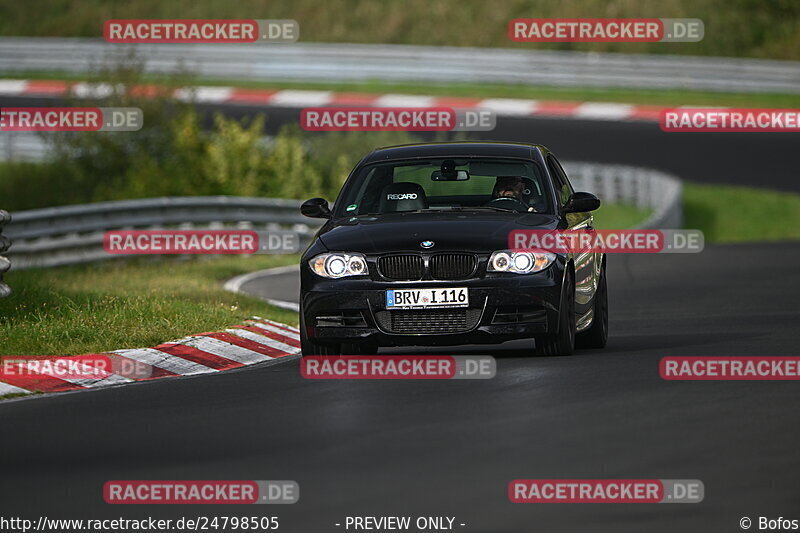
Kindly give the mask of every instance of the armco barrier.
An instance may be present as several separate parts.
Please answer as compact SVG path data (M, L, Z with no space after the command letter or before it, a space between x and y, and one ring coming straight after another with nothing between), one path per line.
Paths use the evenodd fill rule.
M664 172L647 168L617 165L565 162L564 167L575 190L591 192L598 196L602 202L610 204L617 203L628 204L653 211L650 217L636 227L636 229L676 229L682 227L682 184L679 178Z
M171 197L117 201L31 210L14 213L14 222L7 227L6 233L15 241L13 253L15 270L36 267L46 267L89 262L109 258L102 245L104 232L108 230L173 228L178 229L219 229L226 228L249 229L291 229L299 233L301 245L315 232L308 225L308 219L299 213L300 201L294 200L226 196L207 197Z
M3 227L12 219L7 211L0 210L0 253L5 252L10 247L11 243L7 236L3 236ZM8 285L5 284L3 278L3 274L9 270L10 266L10 261L5 257L0 254L0 298L8 296L11 291Z
M301 246L316 232L319 222L302 216L299 211L300 200L221 196L208 197L176 197L130 200L40 209L15 213L13 222L7 226L6 233L14 242L13 257L15 270L36 267L46 267L94 261L109 258L102 245L104 231L117 229L210 228L234 227L244 229L291 229L300 235ZM679 228L681 224L681 183L677 178L656 170L618 165L566 162L565 166L575 189L596 193L605 203L626 203L653 210L652 215L638 228Z
M800 90L800 62L736 58L606 53L500 48L481 48L370 44L294 43L290 45L268 46L261 44L142 44L134 46L107 43L100 39L3 37L0 41L0 70L5 72L58 71L79 74L118 64L134 47L145 61L147 72L193 72L199 76L215 79L354 82L378 80L390 82L405 81L441 83L506 83L535 85L666 89L671 88L736 92L772 92L797 94Z

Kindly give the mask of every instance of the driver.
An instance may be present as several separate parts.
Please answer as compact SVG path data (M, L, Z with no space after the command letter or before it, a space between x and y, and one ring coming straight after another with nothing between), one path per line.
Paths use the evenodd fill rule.
M496 198L504 197L509 198L513 198L522 201L525 188L525 185L521 177L513 176L501 176L497 177L493 192L493 197Z
M494 200L501 198L507 198L518 201L528 212L535 212L534 207L528 207L528 204L524 197L526 188L524 178L517 176L498 176L493 191L492 196Z

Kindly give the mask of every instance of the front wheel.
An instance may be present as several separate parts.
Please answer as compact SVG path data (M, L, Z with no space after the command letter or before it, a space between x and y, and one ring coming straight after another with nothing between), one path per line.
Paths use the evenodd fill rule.
M373 355L377 353L378 348L376 344L363 342L350 344L319 344L314 342L308 338L305 323L304 316L301 309L300 316L300 330L301 352L302 356L311 355L324 355L328 356L339 355Z
M608 336L608 295L606 275L606 269L604 265L601 273L596 294L594 300L594 314L591 326L585 331L577 335L576 340L579 348L600 349L606 347Z
M340 345L324 345L315 343L308 338L304 315L302 308L300 311L300 331L301 355L305 356L310 355L341 355Z
M575 348L576 319L575 314L575 289L573 276L570 271L565 277L559 312L559 324L558 329L554 334L535 336L535 353L539 355L552 356L565 355L572 355Z

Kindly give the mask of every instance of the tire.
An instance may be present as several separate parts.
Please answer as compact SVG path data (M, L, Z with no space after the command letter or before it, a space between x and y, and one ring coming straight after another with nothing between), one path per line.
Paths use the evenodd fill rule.
M576 340L578 348L601 349L606 346L608 338L608 294L606 274L606 268L604 264L601 273L597 291L594 300L594 316L591 326L585 331L577 335Z
M535 355L552 356L565 356L573 354L575 347L575 332L576 328L575 305L575 289L573 276L571 271L565 278L559 311L559 324L558 329L554 334L535 336Z
M328 356L333 355L342 355L341 345L337 344L318 344L306 339L305 340L301 334L301 356L316 355L324 355Z
M307 337L307 331L305 326L304 315L301 309L300 316L300 330L301 352L302 356L309 355L375 355L378 347L370 343L348 344L319 344L312 341Z
M300 330L301 352L301 356L312 355L340 355L341 353L339 345L324 345L315 343L308 338L305 323L303 311L301 307L300 312Z

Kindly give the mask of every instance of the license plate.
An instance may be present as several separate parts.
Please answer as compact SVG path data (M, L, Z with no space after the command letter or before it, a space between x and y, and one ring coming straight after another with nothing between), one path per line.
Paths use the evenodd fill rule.
M419 309L465 307L469 306L468 293L468 289L464 287L458 288L416 289L390 289L386 291L386 309Z

